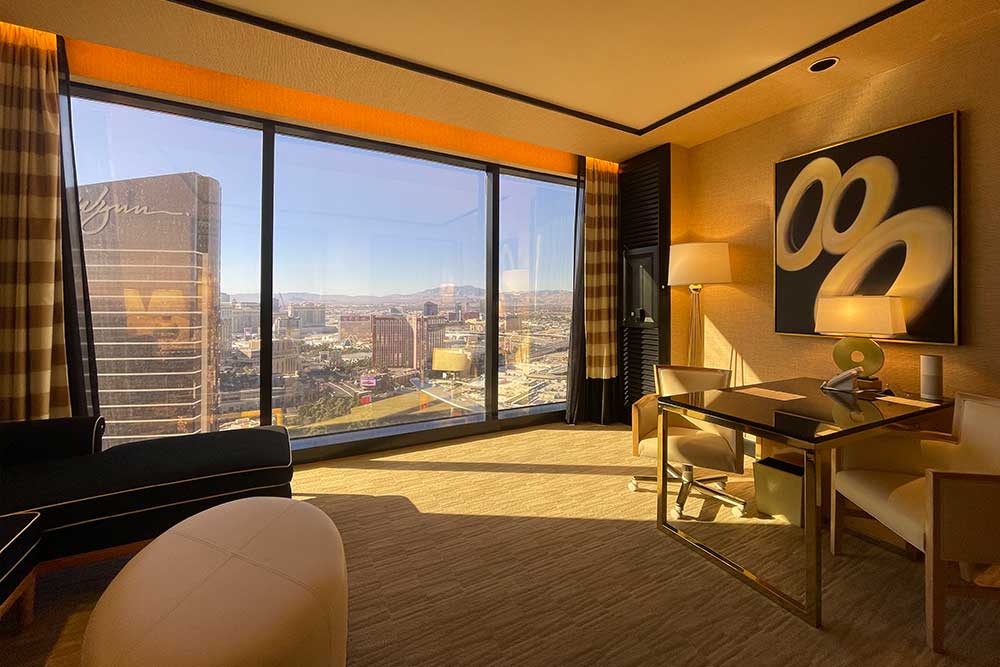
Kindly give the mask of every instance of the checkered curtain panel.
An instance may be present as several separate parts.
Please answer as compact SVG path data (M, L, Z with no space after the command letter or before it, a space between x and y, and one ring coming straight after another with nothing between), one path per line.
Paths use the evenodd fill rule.
M587 157L586 161L585 188L585 238L584 261L586 367L586 378L609 379L618 377L617 351L618 271L618 164Z
M0 197L0 421L55 418L71 414L65 346L60 226L61 222L60 138L57 47L55 35L0 22Z

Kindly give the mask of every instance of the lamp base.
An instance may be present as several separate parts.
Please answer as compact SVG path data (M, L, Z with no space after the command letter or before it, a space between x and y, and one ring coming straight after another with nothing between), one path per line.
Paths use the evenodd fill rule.
M703 354L702 345L703 341L702 318L700 295L703 285L699 284L690 284L689 289L691 300L689 328L688 351L688 365L693 366L700 366L703 362Z
M844 371L861 366L863 378L873 378L884 365L885 356L881 347L871 338L847 337L840 340L833 348L833 358L837 366Z
M883 389L883 383L878 377L859 377L855 379L855 384L856 390L864 392L881 392Z

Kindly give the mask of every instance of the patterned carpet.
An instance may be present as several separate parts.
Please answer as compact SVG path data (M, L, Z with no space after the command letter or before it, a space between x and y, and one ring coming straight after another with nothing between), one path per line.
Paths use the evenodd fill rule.
M622 428L551 426L316 464L297 469L293 485L296 496L325 510L340 527L347 550L350 581L349 658L352 665L541 665L566 664L858 665L995 664L1000 653L1000 605L986 601L952 600L947 636L949 656L935 656L924 648L922 564L848 536L844 556L834 559L824 550L824 630L807 626L655 529L655 493L630 493L625 486L629 475L651 471L650 462L631 458L629 434ZM0 623L0 664L76 665L88 613L106 584L122 564L118 561L51 575L39 583L37 622L25 632L15 633L11 617ZM727 521L724 525L692 525L729 544L733 550L781 578L791 571L795 530L765 521ZM689 513L700 518L725 515L694 498Z

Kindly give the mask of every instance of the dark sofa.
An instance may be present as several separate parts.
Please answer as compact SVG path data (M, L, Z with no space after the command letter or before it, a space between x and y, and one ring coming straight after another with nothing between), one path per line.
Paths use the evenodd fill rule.
M38 561L50 560L151 539L181 520L214 505L249 496L291 496L292 459L288 435L283 427L264 427L146 440L102 450L103 418L97 417L0 424L0 515L22 512L39 512L41 534Z

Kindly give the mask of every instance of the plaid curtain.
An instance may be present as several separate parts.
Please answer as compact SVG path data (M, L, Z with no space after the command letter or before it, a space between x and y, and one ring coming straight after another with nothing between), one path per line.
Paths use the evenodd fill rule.
M71 414L64 331L61 226L59 79L56 35L0 22L0 186L0 421L63 417Z
M609 379L618 377L617 350L618 303L618 164L587 157L586 162L585 187L585 235L584 266L586 366L586 378Z

